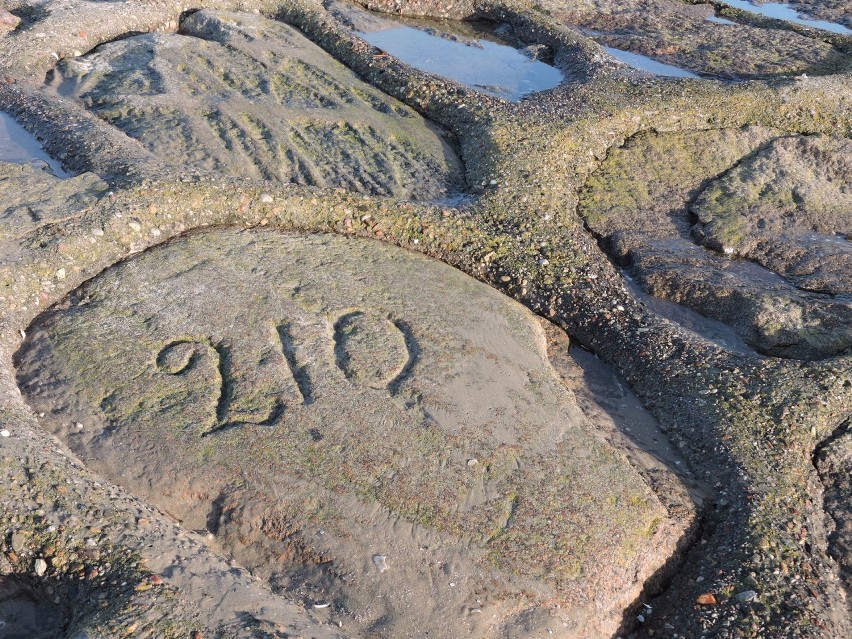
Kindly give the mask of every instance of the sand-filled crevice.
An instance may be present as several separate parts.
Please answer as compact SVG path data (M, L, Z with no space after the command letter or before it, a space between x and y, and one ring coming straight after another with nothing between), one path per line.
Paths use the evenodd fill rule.
M852 597L852 522L849 511L849 504L852 499L852 425L852 419L847 419L827 438L819 444L813 455L813 462L824 488L822 499L826 515L828 552L838 564L838 575L848 597Z

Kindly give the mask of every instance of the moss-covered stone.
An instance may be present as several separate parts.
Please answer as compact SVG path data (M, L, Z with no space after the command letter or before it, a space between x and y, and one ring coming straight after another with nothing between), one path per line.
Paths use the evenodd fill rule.
M779 138L708 186L698 197L691 209L698 219L697 233L702 243L711 248L751 259L793 280L800 288L831 294L851 293L852 285L848 276L852 269L852 245L846 240L852 233L852 143L847 139L822 136L792 136Z
M463 184L462 169L445 133L412 110L369 86L290 26L249 14L235 14L200 11L183 22L181 35L144 35L109 44L90 55L61 64L56 78L61 92L79 97L100 116L143 143L150 151L168 161L235 176L349 189L359 192L415 198L434 198L458 191Z

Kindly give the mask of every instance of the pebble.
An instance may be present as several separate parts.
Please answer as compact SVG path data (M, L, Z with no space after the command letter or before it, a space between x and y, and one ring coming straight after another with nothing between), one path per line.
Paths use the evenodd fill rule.
M10 431L3 429L4 430L0 430L0 436L5 437L10 437Z
M372 559L374 564L379 571L381 573L385 572L388 568L387 563L387 557L384 555L374 555Z
M42 577L47 572L48 566L47 562L43 558L39 558L35 560L34 567L34 571L37 576Z
M747 590L737 594L736 597L737 600L743 602L751 602L757 598L757 592L753 590Z
M5 9L0 9L0 31L10 31L15 29L22 20Z
M66 277L66 272L64 268L61 268L56 271L55 275L58 280L64 280Z
M128 226L133 230L138 232L142 228L140 223L135 221L128 222Z
M260 201L264 203L272 203L273 201L273 196L267 193L264 193L260 195Z
M25 542L25 538L23 534L19 533L13 533L11 539L11 547L14 552L19 552L23 549Z

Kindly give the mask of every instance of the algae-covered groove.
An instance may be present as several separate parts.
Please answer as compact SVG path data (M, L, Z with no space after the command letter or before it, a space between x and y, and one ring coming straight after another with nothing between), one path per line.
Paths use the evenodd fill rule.
M625 609L622 621L617 632L617 636L627 636L641 628L643 620L651 617L654 609L653 603L665 600L677 574L681 573L689 564L690 556L697 552L702 553L701 541L712 536L712 524L707 520L706 508L700 512L691 525L678 542L676 549L666 560L660 568L644 583L642 592L636 599L634 603Z

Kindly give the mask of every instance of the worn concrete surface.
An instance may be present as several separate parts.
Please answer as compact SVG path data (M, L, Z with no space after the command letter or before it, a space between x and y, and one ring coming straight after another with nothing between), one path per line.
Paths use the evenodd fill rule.
M740 66L760 81L728 84L712 80L664 81L633 73L616 64L589 37L527 3L397 2L401 12L485 17L508 24L520 44L549 46L571 83L513 106L411 69L362 42L315 2L210 2L223 9L257 9L287 22L375 87L415 109L456 136L469 192L465 206L406 202L365 194L233 177L183 165L181 157L158 157L101 118L83 101L56 94L44 76L57 62L134 30L174 30L186 5L178 2L6 2L5 7L22 18L21 26L0 38L4 62L0 106L43 140L47 150L76 172L93 171L77 200L68 192L48 206L62 222L40 224L17 213L3 218L9 230L0 268L4 400L2 416L3 509L4 584L14 603L36 591L41 606L58 606L65 635L112 636L332 636L363 631L332 625L335 603L315 599L325 582L293 571L261 584L270 575L227 563L239 555L239 545L220 546L179 524L180 515L165 515L76 461L67 446L49 438L19 394L12 359L30 323L47 307L67 304L69 292L122 260L196 228L210 225L340 234L380 239L442 260L492 285L556 323L624 377L706 489L697 536L687 536L662 571L647 581L645 593L624 609L622 631L644 636L837 637L851 634L842 483L849 461L839 448L852 406L850 357L843 348L809 353L810 362L735 351L658 315L633 294L585 224L581 202L586 186L625 142L660 133L694 135L758 126L780 137L824 135L840 146L850 136L852 92L844 61L849 41L782 24L787 42L801 42L806 68L795 67L792 53L778 67L751 71L764 62L745 54ZM261 540L246 493L224 505L211 527L229 537ZM687 202L730 169L730 165L707 177L689 178L671 192ZM21 180L0 182L12 202L27 183L38 192L40 177L21 170ZM794 275L780 268L776 276L804 296L806 312L818 309ZM392 559L380 552L365 568L383 576L393 570ZM552 629L532 622L515 626L518 636L536 636ZM820 181L790 162L800 190ZM665 499L675 485L663 483L655 496L670 514L676 503ZM218 606L204 598L212 591L233 593ZM748 18L751 28L778 31L777 25ZM630 177L632 182L653 184L653 170ZM654 473L638 469L643 485L654 485ZM273 523L286 537L290 525L278 516ZM245 601L262 602L247 615ZM743 148L744 168L754 152ZM63 201L73 202L62 218Z

